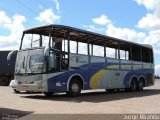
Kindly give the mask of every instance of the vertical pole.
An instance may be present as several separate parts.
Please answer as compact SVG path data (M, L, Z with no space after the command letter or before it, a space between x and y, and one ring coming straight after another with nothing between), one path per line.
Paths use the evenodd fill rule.
M88 34L87 36L87 46L88 52L88 56L90 56L90 48L89 43L90 43Z
M88 62L90 67L91 58L90 53L90 48L89 43L90 45L89 35L87 35L87 43L88 55Z
M78 53L79 46L78 45L79 45L78 42L79 41L76 41L77 44L76 53L77 55Z
M106 43L105 41L104 48L104 57L106 57Z
M40 37L39 46L42 47L42 35L40 35Z
M32 47L33 39L33 35L32 33L31 44L31 49Z
M106 51L106 41L104 47L104 52L105 64L104 68L106 69L107 64Z
M64 32L63 40L64 44L63 43L64 51L64 53L66 49L65 48L66 44L65 41L66 37L66 33Z
M121 64L120 51L120 44L118 42L118 53L119 65L119 69L121 69Z
M133 70L133 66L132 53L132 47L130 47L130 54L129 52L131 63L131 70Z
M93 57L93 44L91 44L91 54Z
M142 70L143 68L143 60L142 56L143 58L142 48L141 46L140 50L140 54L141 64Z
M117 49L115 49L115 57L117 60Z
M68 30L67 33L67 37L68 41L67 39L68 43L68 66L71 66L69 65L70 57L70 30ZM70 67L67 68L70 69Z

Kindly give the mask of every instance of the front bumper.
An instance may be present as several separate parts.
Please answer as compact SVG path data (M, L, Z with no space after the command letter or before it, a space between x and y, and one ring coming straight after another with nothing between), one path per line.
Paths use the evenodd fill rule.
M19 91L24 91L37 92L45 92L45 87L40 86L42 85L34 84L20 84L16 86L16 90Z

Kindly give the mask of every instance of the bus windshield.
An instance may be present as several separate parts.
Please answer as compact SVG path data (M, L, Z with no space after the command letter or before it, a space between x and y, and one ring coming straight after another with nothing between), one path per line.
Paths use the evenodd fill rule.
M48 45L49 37L50 36L46 36L39 34L30 34L32 33L28 34L29 33L25 34L24 34L23 38L21 39L23 39L22 48L21 49L31 48L38 47L44 47Z
M39 50L35 49L37 50L20 51L17 54L16 66L15 70L15 74L19 74L32 73L42 73L46 71L46 67L44 66L46 66L44 60L44 49L37 49Z

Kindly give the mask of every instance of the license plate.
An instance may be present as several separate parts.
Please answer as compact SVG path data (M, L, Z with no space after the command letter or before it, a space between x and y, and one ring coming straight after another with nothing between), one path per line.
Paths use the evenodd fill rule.
M23 90L25 91L28 90L28 86L23 86Z

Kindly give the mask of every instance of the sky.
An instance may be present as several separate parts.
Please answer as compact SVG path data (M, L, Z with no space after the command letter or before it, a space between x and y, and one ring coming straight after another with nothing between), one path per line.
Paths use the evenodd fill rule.
M156 74L160 75L160 9L159 4L160 6L160 0L84 0L24 0L0 0L0 50L8 50L19 49L20 40L23 30L42 25L53 24L59 24L66 25L98 33L138 43L144 44L148 44L152 45L154 50L155 64L155 70Z

